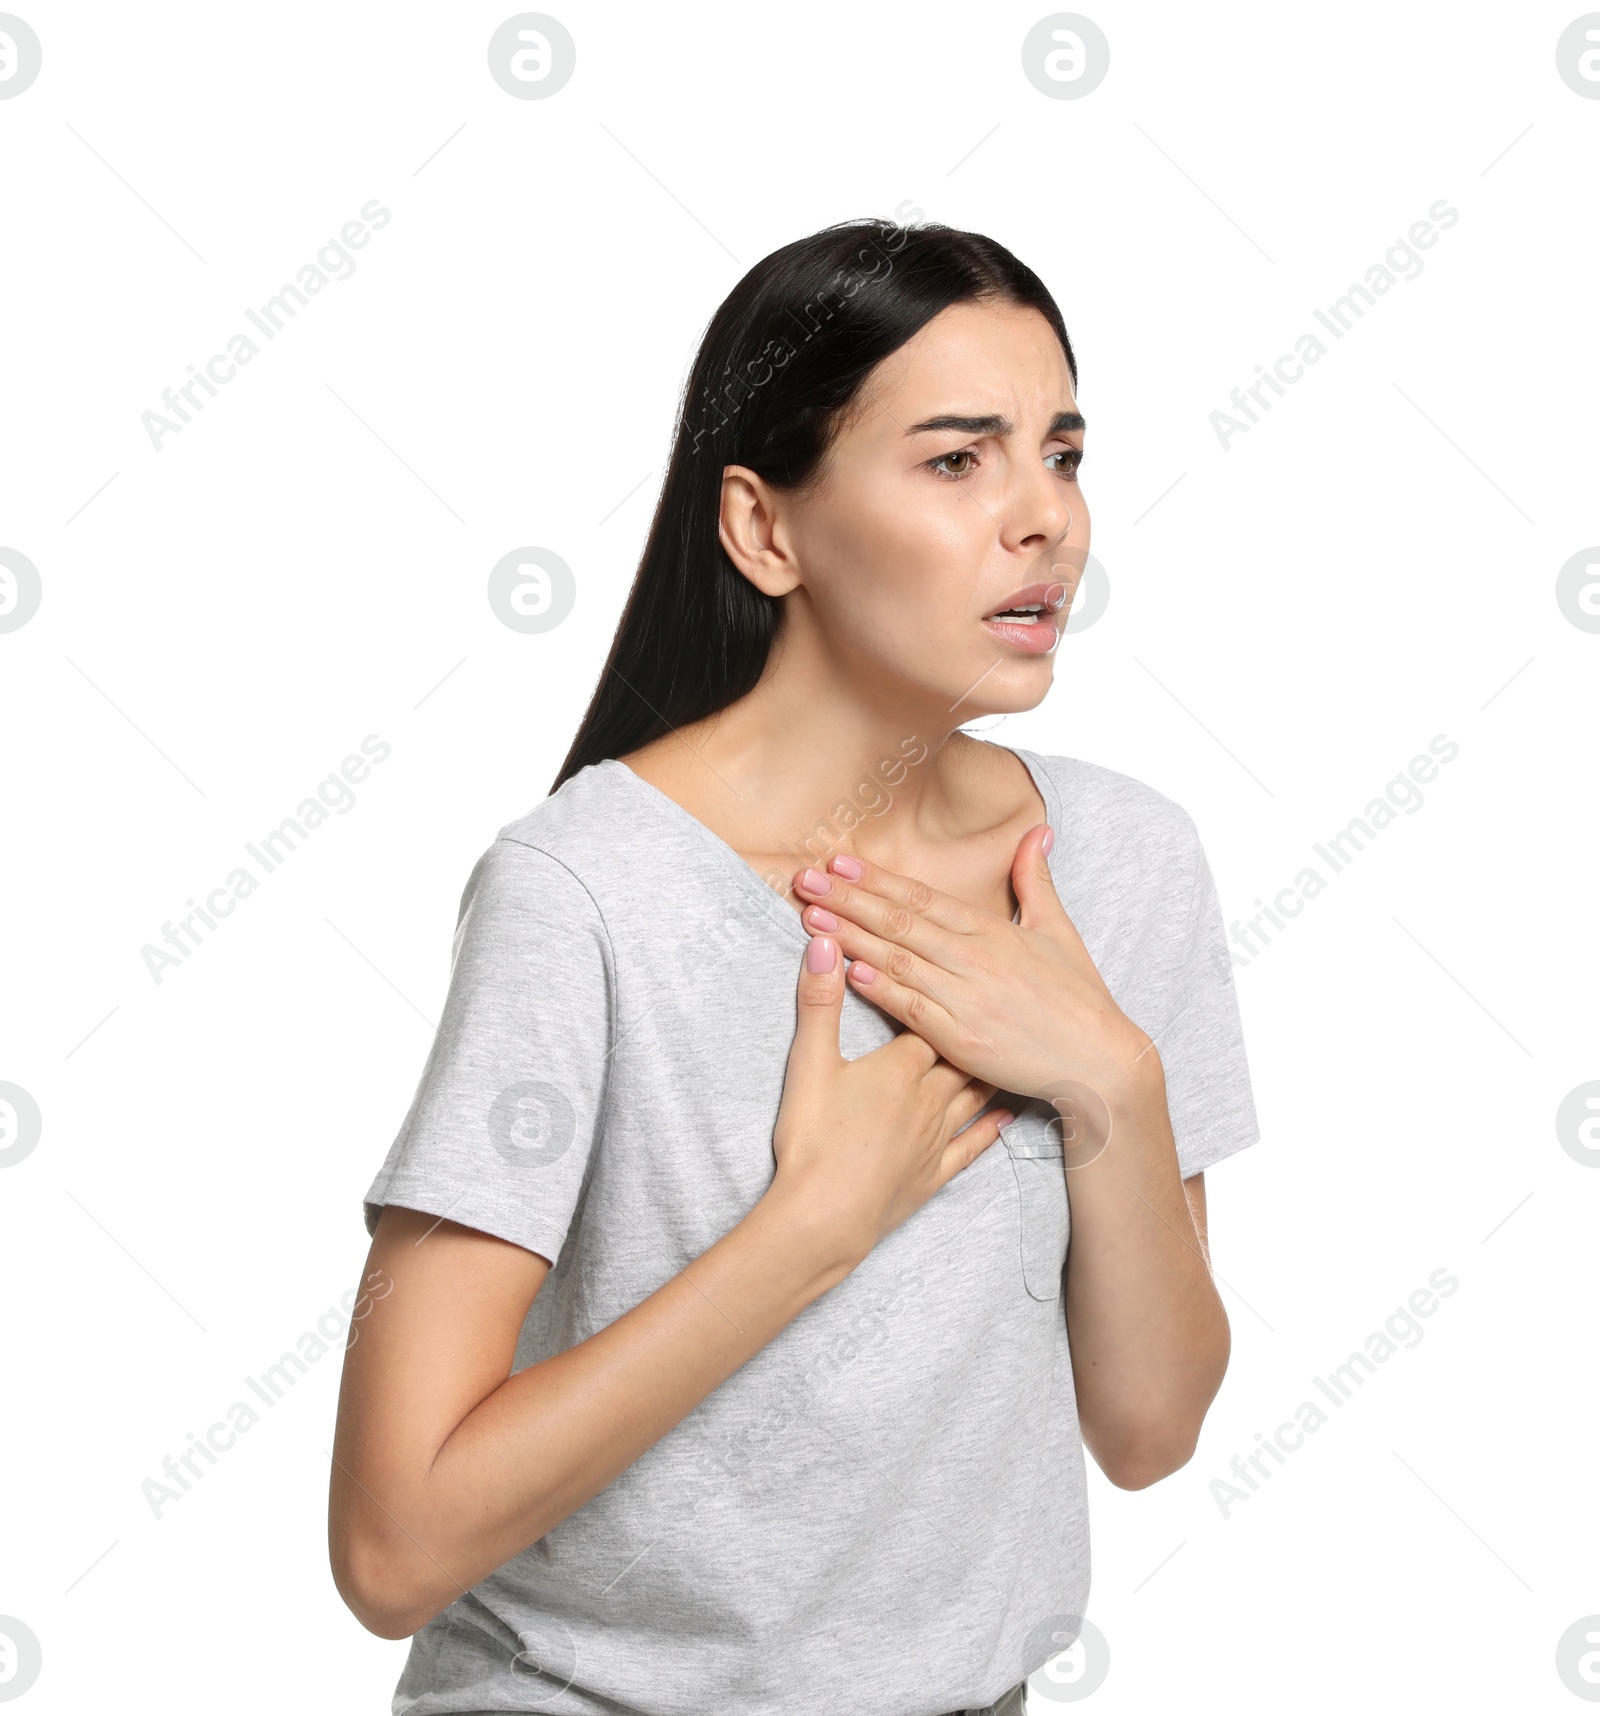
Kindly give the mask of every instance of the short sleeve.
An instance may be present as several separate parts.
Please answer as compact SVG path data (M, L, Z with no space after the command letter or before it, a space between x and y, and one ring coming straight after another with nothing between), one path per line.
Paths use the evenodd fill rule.
M1260 1133L1252 1091L1231 958L1216 884L1196 830L1193 834L1194 867L1190 907L1171 968L1175 972L1162 1029L1152 1034L1164 1070L1169 1111L1182 1177L1188 1178L1259 1140Z
M503 835L478 859L464 891L454 940L450 981L439 1026L407 1116L363 1202L368 1233L373 1232L382 1206L392 1203L453 1220L557 1260L582 1193L600 1122L611 1043L612 964L604 924L589 892L565 865L541 850Z

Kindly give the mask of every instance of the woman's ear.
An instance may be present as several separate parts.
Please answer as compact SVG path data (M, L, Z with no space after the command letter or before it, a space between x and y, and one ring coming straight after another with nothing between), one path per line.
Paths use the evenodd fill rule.
M736 568L758 589L770 597L782 597L802 582L781 525L777 494L768 483L748 467L729 465L723 469L719 518L719 539Z

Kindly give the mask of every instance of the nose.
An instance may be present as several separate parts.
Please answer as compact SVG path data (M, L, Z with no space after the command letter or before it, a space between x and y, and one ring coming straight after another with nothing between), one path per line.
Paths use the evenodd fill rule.
M1017 487L1010 498L1010 510L1003 535L1007 546L1025 554L1042 552L1062 544L1088 520L1077 484L1067 488L1060 476L1049 469L1040 461L1034 465L1033 476L1019 475Z

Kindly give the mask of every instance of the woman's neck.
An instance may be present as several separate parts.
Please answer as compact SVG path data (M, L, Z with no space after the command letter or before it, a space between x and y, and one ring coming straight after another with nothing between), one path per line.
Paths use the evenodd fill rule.
M1026 767L1009 750L973 739L953 726L960 712L874 707L870 699L839 696L806 711L791 709L770 679L725 711L644 745L621 760L708 827L789 898L788 881L805 864L821 868L834 853L852 853L1008 916L1015 906L1008 875L1016 843L1046 812Z

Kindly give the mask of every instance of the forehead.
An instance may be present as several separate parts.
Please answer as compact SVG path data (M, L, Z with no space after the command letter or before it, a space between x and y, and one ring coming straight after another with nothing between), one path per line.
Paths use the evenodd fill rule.
M1048 421L1061 409L1076 409L1071 373L1059 339L1044 315L1034 308L1006 303L963 303L947 307L876 367L863 390L863 410L855 425L856 431L877 435L898 432L897 425L945 414L1007 416L1022 430Z

